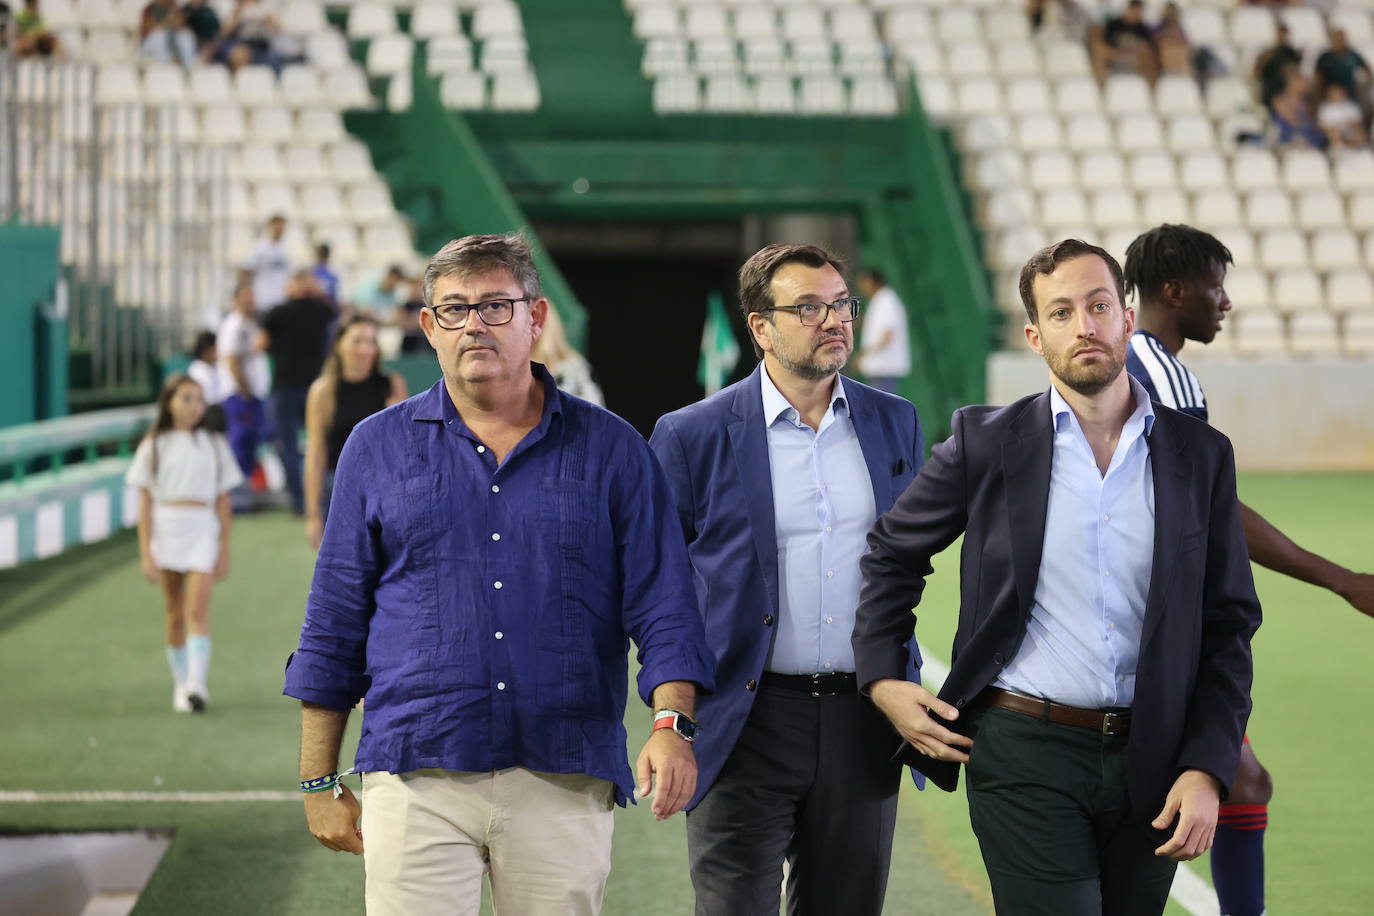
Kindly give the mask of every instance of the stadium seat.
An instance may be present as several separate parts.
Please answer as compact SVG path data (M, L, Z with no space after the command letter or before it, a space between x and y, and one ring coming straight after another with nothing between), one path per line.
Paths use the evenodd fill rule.
M1223 188L1212 188L1195 193L1192 203L1192 209L1199 227L1205 229L1243 225L1245 221L1240 201L1233 191Z
M1004 114L989 114L971 117L963 120L959 126L958 138L962 149L967 152L981 152L999 150L1011 144L1013 135L1013 125L1010 117Z
M1020 269L1031 254L1048 244L1048 238L1044 230L1036 226L1027 225L1022 227L1010 228L999 233L993 242L989 260L994 268L1003 270Z
M482 71L492 75L505 73L520 74L529 72L528 48L524 36L490 36L481 43L479 54L479 66Z
M701 98L699 80L694 74L669 74L658 77L653 83L653 104L655 112L664 113L695 112L701 110Z
M251 143L243 146L239 152L237 170L238 176L247 181L255 183L284 181L287 177L281 156L275 144Z
M1238 266L1229 270L1225 282L1225 288L1234 306L1244 314L1272 309L1272 300L1267 275L1261 271L1242 266Z
M1107 77L1104 92L1104 103L1106 110L1117 116L1153 112L1153 107L1148 83L1141 76L1118 74Z
M897 90L892 77L881 74L881 76L863 76L855 78L850 85L850 112L856 115L891 116L896 114L899 109Z
M981 24L975 12L969 8L952 5L936 9L935 33L946 46L957 46L972 42L981 45L984 41Z
M272 106L249 109L249 132L255 141L261 142L284 143L292 141L295 130L294 124L290 111L283 107Z
M1077 172L1073 157L1066 152L1040 152L1029 157L1027 170L1029 187L1037 191L1077 187Z
M1046 76L1057 79L1080 77L1091 76L1091 65L1086 48L1080 42L1062 41L1047 45L1043 56Z
M509 3L483 3L474 10L469 30L472 38L484 41L495 38L523 37L524 31L519 8L514 1Z
M1306 269L1310 263L1310 257L1305 236L1298 231L1283 229L1272 229L1259 234L1259 262L1270 271L1290 269Z
M413 78L408 68L390 76L387 81L385 92L385 103L387 111L396 112L408 111L413 105Z
M1083 188L1090 190L1109 190L1127 187L1127 168L1120 154L1113 152L1097 152L1085 154L1080 157L1079 182Z
M801 77L799 91L799 111L809 114L837 114L845 112L848 106L843 82L837 77L821 74L812 74Z
M234 91L239 104L247 108L258 106L279 104L279 97L276 73L272 68L264 65L248 65L240 68L233 76Z
M348 9L346 32L349 38L354 40L375 38L379 36L391 34L397 31L397 24L394 12L389 4L384 2L355 2Z
M870 10L860 7L832 9L829 16L829 34L839 43L850 41L876 41L879 37L874 16Z
M1236 326L1231 332L1236 335L1234 344L1236 351L1248 355L1263 356L1272 356L1284 353L1286 349L1286 343L1283 318L1276 313L1259 309L1249 309L1230 319Z
M281 97L285 104L297 109L323 104L326 101L321 89L318 71L311 65L293 64L285 67L282 71L280 79Z
M1242 111L1255 108L1256 102L1252 91L1246 80L1233 76L1217 76L1208 81L1206 88L1206 111L1215 118L1220 118Z
M1326 23L1321 12L1308 7L1285 6L1277 10L1278 18L1289 28L1289 40L1296 47L1302 50L1325 50L1329 45Z
M129 16L127 10L109 0L79 0L76 14L82 24L89 29L129 29L137 24L137 19Z
M400 223L391 220L366 226L362 235L361 254L366 262L376 265L388 265L397 261L404 261L413 257L414 250L409 231Z
M1006 105L1007 110L1015 114L1027 114L1037 112L1051 112L1055 110L1048 82L1044 78L1032 77L1011 80L1007 82L1005 89Z
M778 26L777 13L773 8L764 6L750 6L734 10L733 16L733 36L743 41L757 38L770 39L778 37Z
M1155 152L1139 152L1132 156L1130 162L1131 185L1138 191L1165 190L1173 190L1178 186L1173 157L1167 153ZM1123 149L1132 149L1125 142L1125 138L1119 137Z
M1327 19L1333 28L1341 28L1346 32L1348 42L1355 47L1365 47L1374 41L1374 24L1372 24L1369 9L1355 6L1343 5L1331 11Z
M1066 144L1071 151L1079 153L1113 151L1117 149L1111 123L1105 116L1095 113L1080 113L1069 119L1065 128Z
M828 75L835 71L836 48L833 42L825 38L793 38L788 41L790 52L790 68L796 75L805 75L809 74Z
M840 73L852 76L885 76L888 70L887 49L878 38L870 39L845 39L838 42L837 47L839 57L838 68Z
M141 96L144 101L151 105L176 105L184 103L190 96L186 77L182 68L174 64L146 64L143 72Z
M690 69L689 56L689 45L685 39L674 37L656 37L646 42L642 65L642 69L645 75L650 77L671 74L687 73ZM433 67L432 55L429 66ZM460 66L453 69L465 69Z
M774 74L758 77L754 87L755 110L761 113L778 114L796 112L797 102L792 77L787 75Z
M732 34L726 12L722 7L703 5L689 5L684 10L683 33L693 40L731 38Z
M1089 210L1087 202L1082 192L1076 188L1058 188L1041 194L1038 215L1041 222L1049 226L1068 225L1082 225L1090 222Z
M202 135L205 142L212 145L235 144L244 142L247 132L246 124L242 109L231 103L204 107L202 114Z
M1331 187L1331 177L1327 156L1321 152L1316 150L1290 150L1283 155L1281 169L1284 186L1290 191L1323 190Z
M350 60L347 43L343 35L331 29L306 35L305 42L306 58L318 69L327 71L337 69L347 64Z
M1196 47L1206 47L1231 42L1223 13L1218 8L1190 6L1182 10L1182 25L1191 43Z
M955 110L954 90L949 80L937 77L922 78L919 84L916 100L924 112L936 119L943 119L953 117Z
M1024 77L1041 77L1043 68L1037 46L1031 43L1009 43L994 46L995 72L1004 79L1012 79Z
M267 182L253 185L252 194L254 213L254 219L260 223L277 214L282 214L289 220L298 219L300 212L299 203L291 185L284 182Z
M1030 45L1032 38L1028 18L1023 10L1009 8L997 9L986 10L983 19L982 38L993 46L1010 45Z
M1246 225L1255 230L1272 229L1283 229L1291 227L1295 221L1289 195L1281 190L1262 190L1250 192L1246 197L1245 213L1246 217Z
M1135 229L1141 227L1141 218L1135 195L1129 191L1118 189L1108 189L1095 192L1092 197L1090 210L1091 220L1099 230Z
M1374 151L1366 150L1345 152L1334 161L1333 180L1336 188L1344 193L1367 190L1374 190Z
M1172 117L1168 123L1167 139L1169 150L1179 154L1198 152L1210 152L1217 147L1215 131L1211 119L1202 114L1186 114Z
M358 233L352 224L338 223L330 225L317 225L314 235L315 242L329 244L331 248L331 257L339 263L350 263L359 259L359 248Z
M1344 205L1339 195L1329 190L1305 191L1297 197L1298 226L1307 232L1321 229L1345 228L1347 223Z
M100 65L114 65L133 62L135 58L135 49L133 43L122 30L87 30L82 54L85 61Z
M1015 140L1019 148L1026 153L1062 149L1065 145L1058 118L1051 114L1033 114L1020 118L1017 123Z
M1160 114L1170 116L1201 113L1204 109L1198 85L1193 76L1164 75L1159 78L1155 86L1154 93L1155 107Z
M1272 13L1267 7L1246 7L1236 8L1231 15L1231 35L1232 43L1239 47L1256 49L1265 48L1273 45L1276 39L1276 21Z
M389 190L382 180L374 180L370 182L350 186L347 193L346 206L350 218L357 223L372 223L384 221L394 215L394 207Z
M493 109L500 111L534 111L540 106L540 92L537 81L532 73L526 72L495 73L492 81L490 102Z
M633 22L633 32L639 39L674 38L683 34L682 22L677 8L668 4L641 7L635 11Z
M1320 357L1338 355L1341 349L1341 342L1336 318L1333 314L1323 311L1308 310L1296 313L1290 317L1288 327L1290 349L1296 354ZM1319 287L1314 293L1318 296L1322 295Z
M1214 233L1227 247L1231 252L1236 265L1242 267L1258 267L1258 250L1252 233L1247 229L1239 227L1217 228Z
M1359 242L1354 234L1343 228L1321 230L1313 234L1310 241L1311 265L1316 271L1324 273L1334 270L1363 268L1364 264Z
M738 72L740 65L736 42L731 38L703 38L692 41L694 70L700 74L710 76L714 75L729 76Z
M974 79L959 83L955 89L957 109L965 116L1000 112L1003 108L1000 86L992 79Z
M478 110L486 107L486 79L481 73L453 71L443 74L440 80L440 99L445 108L456 110Z
M287 0L280 9L279 19L282 31L291 34L306 36L329 29L322 4L317 0Z
M934 33L934 26L931 15L926 9L903 7L890 10L884 18L882 32L888 43L894 47L901 46L910 42L921 42L930 40Z
M327 105L342 109L372 108L374 101L366 76L359 66L349 63L339 68L325 72L321 78L322 91Z
M1363 311L1346 314L1343 323L1342 343L1345 354L1352 358L1368 358L1374 355L1374 311Z
M1150 227L1165 223L1179 223L1188 224L1192 222L1187 196L1171 186L1151 190L1141 195L1140 202L1143 224Z
M995 190L989 193L983 207L982 221L988 228L995 230L1019 226L1035 222L1037 218L1036 200L1032 192L1020 187L1009 187Z
M1187 191L1196 192L1216 188L1224 188L1228 186L1228 172L1226 160L1219 153L1190 153L1180 158L1180 170L1182 185Z
M200 106L215 105L232 102L235 97L232 88L228 70L222 66L209 65L189 69L189 94L194 103Z
M1233 185L1238 191L1265 190L1279 187L1279 171L1273 154L1265 150L1243 149L1232 158L1231 176Z
M1118 145L1122 150L1137 152L1160 150L1165 148L1164 134L1160 121L1152 115L1141 114L1122 117L1117 120L1116 136Z
M359 141L348 139L325 147L325 156L327 160L329 172L339 181L346 183L360 183L374 178L376 173L367 147Z
M1021 155L1014 150L1006 149L979 155L974 165L971 183L975 189L988 191L1008 186L1022 185L1025 177L1025 166Z
M403 73L409 76L413 52L413 39L407 34L394 34L376 37L369 43L366 56L366 69L369 74L375 76L395 76Z
M321 148L313 145L297 145L293 144L286 147L284 157L285 178L298 184L324 180L333 181L338 180L331 170ZM317 218L307 206L307 213L312 219Z
M946 65L949 76L958 80L964 80L996 76L996 71L992 59L986 55L980 54L955 54L949 58Z
M302 190L300 196L301 213L316 222L335 222L342 221L344 217L344 209L342 196L337 185L321 183L306 185Z
M747 112L753 109L753 99L749 84L742 77L725 75L715 75L707 78L703 106L705 110L714 112L733 113Z
M408 32L416 39L429 39L442 36L452 36L461 34L457 11L451 4L428 0L416 4L412 11Z
M302 109L297 118L297 126L295 136L296 141L321 145L336 143L348 138L340 116L337 111L325 108Z
M943 49L936 43L927 40L913 41L905 42L896 49L895 57L906 64L917 76L923 93L926 78L941 76L947 72Z
M781 73L789 71L786 45L780 38L753 38L742 42L743 67L745 72L754 75Z

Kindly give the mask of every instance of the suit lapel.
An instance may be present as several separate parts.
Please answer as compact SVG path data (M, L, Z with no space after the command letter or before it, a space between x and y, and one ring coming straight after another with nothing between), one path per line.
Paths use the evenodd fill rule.
M772 610L776 615L779 602L776 528L769 456L763 413L760 375L762 368L761 362L753 374L737 389L734 406L735 418L728 427L757 555Z
M1153 560L1142 629L1141 650L1143 654L1162 618L1165 598L1178 565L1178 552L1181 545L1184 508L1190 485L1191 468L1182 455L1186 444L1167 417L1157 415L1149 440L1155 510L1155 526Z
M1024 614L1033 603L1042 555L1053 449L1053 427L1047 392L1029 402L1011 430L1016 436L1004 442L1002 449L1004 483L1011 537L1015 581L1020 611Z
M851 417L864 459L874 496L876 513L881 515L891 506L893 499L891 480L894 474L888 463L893 451L886 440L885 430L879 419L871 398L854 382L845 378L845 395L848 400Z

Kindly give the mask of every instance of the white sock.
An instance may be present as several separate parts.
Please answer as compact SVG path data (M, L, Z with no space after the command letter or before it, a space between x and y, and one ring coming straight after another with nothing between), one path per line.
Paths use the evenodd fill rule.
M166 649L167 658L174 680L174 684L180 687L186 685L188 674L188 653L186 645L174 646L168 645Z
M187 643L188 667L187 686L189 691L202 693L206 690L211 651L211 638L207 635L193 635L188 637Z

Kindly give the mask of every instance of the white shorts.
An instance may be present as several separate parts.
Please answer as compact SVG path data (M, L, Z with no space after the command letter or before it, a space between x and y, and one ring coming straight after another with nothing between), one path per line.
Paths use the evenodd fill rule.
M153 527L150 548L153 561L159 569L177 572L191 571L213 573L217 562L220 527L218 515L212 507L192 505L159 505L154 506L152 518Z

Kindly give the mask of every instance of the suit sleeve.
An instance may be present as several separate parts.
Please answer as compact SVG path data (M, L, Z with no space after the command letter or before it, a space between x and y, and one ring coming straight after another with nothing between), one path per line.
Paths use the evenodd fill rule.
M1241 742L1251 708L1250 692L1253 670L1250 640L1261 621L1261 609L1255 589L1239 511L1233 451L1228 441L1213 483L1202 606L1202 630L1198 673L1178 762L1178 769L1200 769L1217 777L1227 795L1238 764Z
M911 610L919 603L927 577L932 571L931 559L955 540L966 528L968 511L961 412L954 413L951 437L933 448L931 458L889 511L878 519L868 537L869 550L860 561L862 583L853 636L857 677L860 688L866 692L868 685L882 678L905 679L910 652L906 644L914 635L915 617Z
M691 483L690 467L679 435L671 419L666 416L659 419L649 440L649 444L666 476L685 543L691 544L695 537L694 500Z

